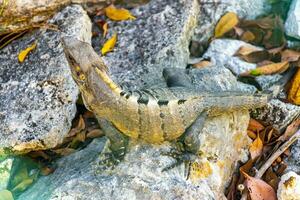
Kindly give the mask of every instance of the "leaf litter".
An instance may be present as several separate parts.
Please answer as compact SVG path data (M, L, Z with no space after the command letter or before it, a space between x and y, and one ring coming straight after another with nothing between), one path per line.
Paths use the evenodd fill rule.
M235 16L231 13L226 13L219 21L216 26L214 38L225 37L241 40L256 46L245 45L238 49L234 55L247 62L256 64L256 69L250 70L239 74L240 77L250 77L264 75L270 75L283 73L292 68L298 69L293 78L283 87L287 93L287 101L300 106L300 52L287 48L284 32L283 20L278 15L272 15L252 20L239 19L238 17L232 21L228 19L228 16ZM300 137L300 121L298 117L286 127L285 132L281 133L275 128L271 126L267 126L262 123L251 118L248 127L247 134L252 140L249 150L250 155L249 160L245 163L240 165L240 173L234 174L232 181L227 191L227 196L228 200L242 199L243 200L249 199L254 200L273 200L277 199L276 192L280 178L287 166L285 159L290 155L289 150L290 145Z

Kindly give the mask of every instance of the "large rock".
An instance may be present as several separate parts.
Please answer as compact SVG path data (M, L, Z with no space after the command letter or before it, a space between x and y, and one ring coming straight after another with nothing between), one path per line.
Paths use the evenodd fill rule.
M0 51L0 60L1 64L0 79L0 152L6 149L23 153L32 150L45 149L54 147L61 142L68 132L71 126L71 122L76 112L76 107L75 103L79 93L77 87L70 74L69 69L60 40L61 36L67 34L90 43L91 33L91 23L85 11L79 6L74 5L66 8L52 19L52 23L57 24L61 32L48 30L35 32L15 41ZM23 63L18 63L18 53L35 41L37 42L37 48L31 52Z
M242 59L237 56L234 56L239 49L243 46L256 48L256 47L252 45L242 41L230 39L216 39L211 42L207 50L203 56L205 58L211 60L212 63L216 65L220 65L225 67L229 69L233 74L238 75L243 72L254 69L256 68L256 64L243 61Z
M180 170L171 170L164 173L161 171L166 164L170 162L170 158L160 155L161 148L157 146L145 145L138 145L129 150L125 161L118 166L115 171L108 173L96 173L97 167L97 159L104 146L105 138L94 140L87 148L62 159L57 162L57 170L52 174L48 176L40 178L37 183L17 199L27 200L38 199L44 200L75 199L82 199L97 200L100 198L104 200L117 199L115 200L136 199L174 199L178 198L183 199L193 199L214 200L213 195L207 185L204 185L200 188L186 181Z
M200 14L198 17L198 23L193 40L206 43L211 36L213 36L213 32L216 24L222 15L229 11L234 12L241 18L253 19L257 17L266 13L270 9L270 5L268 0L255 0L251 1L245 0L221 0L217 1L205 0L201 0L200 3L201 5L200 10Z
M109 34L118 33L118 40L114 52L107 54L104 58L111 72L112 78L117 82L130 89L136 89L153 85L159 85L163 86L164 82L161 75L164 67L178 67L185 68L189 55L189 43L196 26L200 7L197 0L166 0L166 1L152 0L149 4L135 8L131 12L137 19L133 21L109 22Z
M288 11L288 16L285 23L285 27L286 33L287 35L295 38L300 39L300 0L293 0L290 6L289 13Z
M287 126L289 124L300 115L300 106L297 106L289 103L285 103L277 99L274 99L270 101L266 107L254 110L253 109L252 116L259 120L264 122L267 125L271 125L276 128L280 131L282 132Z

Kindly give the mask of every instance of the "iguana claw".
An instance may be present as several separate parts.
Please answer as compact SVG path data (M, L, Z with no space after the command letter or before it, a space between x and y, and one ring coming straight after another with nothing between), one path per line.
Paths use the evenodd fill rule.
M174 168L182 164L183 162L185 165L185 171L184 175L188 180L189 176L190 167L191 163L198 157L193 153L189 153L191 152L186 151L182 143L175 143L177 144L175 149L171 149L169 152L165 152L160 155L168 156L176 160L171 164L167 166L162 169L163 172ZM179 144L181 145L178 145Z

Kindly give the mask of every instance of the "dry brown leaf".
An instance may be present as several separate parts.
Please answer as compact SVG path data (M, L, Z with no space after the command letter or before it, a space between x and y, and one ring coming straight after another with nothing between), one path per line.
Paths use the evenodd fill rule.
M246 46L241 46L238 50L234 55L237 56L243 55L247 55L254 52L260 51L262 50L254 46L244 45Z
M286 129L283 135L278 138L278 141L285 141L290 138L293 134L295 134L298 129L299 129L300 125L300 118L298 118L292 122Z
M235 26L236 27L233 27L234 30L237 36L241 37L243 35L244 31L243 29Z
M108 30L108 24L109 23L105 22L102 27L103 31L103 37L106 37Z
M251 157L252 160L254 160L262 154L263 147L263 143L259 136L257 137L256 138L251 145L250 144L249 150Z
M240 39L246 42L249 42L254 40L255 39L255 35L250 31L245 31L242 35Z
M55 169L48 167L42 167L41 170L41 174L44 176L46 176L54 172L55 170Z
M226 33L235 27L239 22L238 16L235 13L231 12L227 12L226 14L222 16L220 20L218 22L215 28L215 30L214 37L217 38L221 37Z
M268 64L263 66L257 67L257 68L241 74L239 75L243 76L247 76L251 75L255 76L262 75L269 75L278 73L282 73L286 71L289 67L289 62L285 61L284 62Z
M250 171L254 164L254 161L251 159L249 159L244 165L239 168L239 170L242 174L242 172L248 173Z
M78 133L75 138L76 141L84 142L86 138L85 132L83 131L79 133Z
M79 120L76 126L76 127L73 128L69 131L68 136L68 137L72 137L74 136L81 131L85 129L85 122L81 114L79 117Z
M106 41L101 50L102 55L104 55L109 52L113 51L114 48L117 40L117 34L115 33L111 38Z
M265 182L263 180L252 177L242 171L242 173L244 176L246 180L245 182L251 198L251 200L277 200L277 197L275 192L273 188Z
M272 168L269 168L266 172L264 176L264 179L266 182L267 183L275 190L277 190L278 185L279 181L279 179L278 177L275 173Z
M248 137L249 137L253 140L257 137L255 133L252 131L251 130L247 130L247 133Z
M300 57L300 52L292 50L287 49L285 50L281 53L281 61L285 61L292 62L298 61Z
M20 63L24 62L24 61L26 57L30 52L36 48L37 44L35 41L34 43L25 49L20 52L18 56L18 59Z
M292 103L298 105L300 105L300 69L298 69L295 75L292 80L290 88L288 92L288 100Z
M259 50L261 51L254 51L248 54L244 55L242 55L238 56L247 62L252 63L258 63L262 61L267 60L271 57L270 56L268 52L269 51L263 50Z
M264 61L257 63L257 67L258 67L271 64L275 63L269 60L264 60Z
M105 8L105 13L107 17L113 20L117 21L126 20L131 20L129 19L133 20L136 19L129 11L123 8L119 9L114 6L115 5L111 5Z
M95 129L87 133L86 137L89 138L95 138L99 137L104 136L104 134L102 130L98 129Z
M269 53L274 55L278 53L282 52L282 51L285 47L285 45L282 45L282 46L270 49L268 49L268 51Z
M194 68L198 68L198 69L206 67L211 65L212 63L211 62L206 60L203 60L199 62L194 64L193 65Z
M58 154L62 156L65 156L70 155L70 154L75 152L77 150L70 148L63 148L59 149L51 150Z
M259 122L256 120L252 118L250 118L248 126L248 130L250 130L254 132L258 132L262 131L265 127Z

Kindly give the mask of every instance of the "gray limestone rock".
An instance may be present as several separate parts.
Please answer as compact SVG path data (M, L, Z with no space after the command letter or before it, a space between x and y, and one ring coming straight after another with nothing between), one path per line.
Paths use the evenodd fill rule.
M96 200L100 199L107 200L114 199L118 200L133 199L163 199L167 200L176 199L193 199L214 200L214 196L208 186L204 184L194 185L186 180L181 174L182 170L172 170L165 172L160 171L171 161L168 157L160 155L161 147L149 145L144 145L132 146L127 155L124 162L118 165L115 170L106 172L97 172L97 166L98 156L104 146L105 138L96 139L85 149L61 159L57 163L57 170L52 174L45 177L41 177L31 188L21 195L18 199L27 200L37 199L46 200L51 200L70 199L68 200L83 199ZM163 149L168 149L165 145Z
M237 75L243 72L256 68L256 64L246 62L236 56L234 56L237 51L243 46L256 47L242 41L230 39L216 39L210 43L209 47L203 56L204 58L209 59L216 65L220 65L225 67L229 69L233 74Z
M118 34L118 40L113 52L107 54L104 58L105 62L110 70L113 79L120 84L130 89L136 89L146 87L153 85L165 85L162 76L162 69L166 67L176 67L185 68L187 64L189 56L189 51L188 47L196 25L200 7L197 0L169 0L165 1L153 0L146 5L135 8L131 12L138 19L131 21L113 22L109 22L109 32L111 36L114 32Z
M206 43L211 36L213 36L213 32L216 24L222 15L229 11L234 12L241 18L253 19L261 15L266 13L270 9L270 5L267 0L255 0L251 1L245 0L233 0L235 1L229 0L202 0L200 4L201 4L200 10L200 14L198 18L198 23L193 40Z
M216 63L216 64L209 67L206 67L202 69L197 69L191 68L193 69L188 70L189 76L190 76L193 83L199 91L212 92L212 87L214 92L225 91L240 91L252 93L256 91L256 88L253 86L239 82L237 81L236 77L232 74L230 70L223 66L221 61L221 63Z
M60 40L62 35L70 35L79 39L89 42L91 37L91 23L85 11L79 5L75 5L66 8L55 16L52 20L59 28L62 32L51 31L51 30L35 32L15 41L0 51L0 63L1 61L0 79L0 152L6 149L23 153L32 150L45 149L54 147L61 142L68 132L71 126L71 122L76 112L76 102L79 92L76 85L71 76L69 69ZM18 53L36 41L38 46L28 56L22 64L18 62Z
M285 23L285 27L286 33L287 35L295 38L300 39L300 0L293 0L290 6L289 13L288 11L288 16Z
M287 165L288 166L287 171L289 171L291 170L299 174L300 174L300 140L297 140L291 147L291 153L290 157L289 157L286 159Z
M283 102L277 99L273 99L268 103L266 107L258 109L252 111L252 116L255 118L264 122L268 125L272 125L280 131L283 131L287 126L290 123L297 117L299 117L300 113L300 107L292 104L286 103Z

